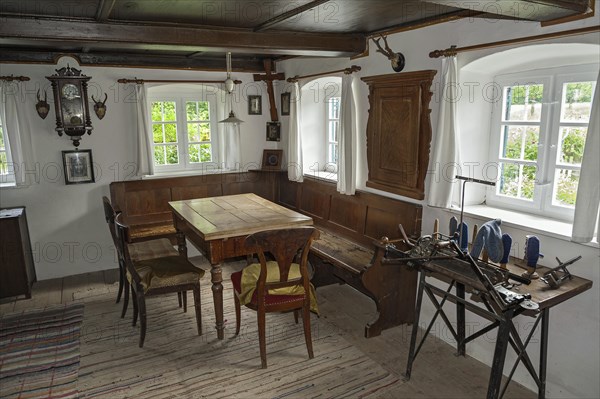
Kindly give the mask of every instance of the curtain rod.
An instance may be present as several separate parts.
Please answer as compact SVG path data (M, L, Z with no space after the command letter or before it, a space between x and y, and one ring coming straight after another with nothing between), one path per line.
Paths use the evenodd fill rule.
M464 47L451 46L450 48L443 50L435 50L429 53L429 58L435 58L453 56L458 53L482 49L491 48L509 45L517 43L536 41L544 40L559 37L577 35L600 31L600 25L594 26L545 34L512 39L508 40L486 43Z
M218 80L148 80L133 78L135 79L127 79L123 78L116 81L119 83L134 83L138 84L149 83L213 83L224 84L226 81ZM243 82L239 80L234 80L234 84L240 84Z
M30 78L25 76L15 76L12 75L8 76L0 76L0 80L5 81L30 81Z
M342 72L345 74L351 74L353 73L361 70L361 67L356 65L352 65L351 67L344 69L332 71L325 72L309 75L299 76L297 75L293 77L287 79L287 82L291 83L295 83L299 81L301 79L314 77L325 76Z

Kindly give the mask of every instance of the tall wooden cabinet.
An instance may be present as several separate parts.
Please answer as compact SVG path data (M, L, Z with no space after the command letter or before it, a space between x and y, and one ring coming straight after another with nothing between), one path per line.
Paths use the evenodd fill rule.
M431 83L436 73L435 69L421 71L366 77L362 78L369 86L369 100L370 104L367 137L368 178L366 186L416 199L424 199L424 182L428 166L430 146L432 132L430 118Z
M36 281L36 276L27 222L25 207L10 208L0 209L0 298L10 297L24 295L28 298L31 298L31 288L34 281Z

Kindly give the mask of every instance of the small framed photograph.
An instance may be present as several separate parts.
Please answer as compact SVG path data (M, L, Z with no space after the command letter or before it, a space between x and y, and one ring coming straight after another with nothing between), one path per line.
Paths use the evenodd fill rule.
M285 92L281 94L281 115L284 116L288 116L290 115L290 111L291 93L289 92Z
M275 141L279 142L281 138L280 139L281 133L281 126L280 122L267 122L266 135L266 140L269 141Z
M251 115L262 115L262 96L258 95L249 95L248 98L248 114Z
M283 150L280 149L270 150L265 149L263 152L262 164L261 168L264 170L280 170L282 163Z
M65 184L72 184L91 183L95 182L93 166L92 154L91 150L70 150L62 152L65 180Z

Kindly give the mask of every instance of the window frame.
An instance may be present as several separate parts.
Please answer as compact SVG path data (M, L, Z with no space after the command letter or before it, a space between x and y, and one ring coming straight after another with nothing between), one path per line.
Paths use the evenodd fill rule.
M538 125L540 129L538 140L538 156L535 164L537 168L532 201L497 194L497 187L491 187L487 188L486 203L491 206L534 214L542 215L556 219L572 222L574 215L574 208L553 204L556 171L560 165L558 158L559 139L561 126L560 119L564 83L589 81L596 82L598 64L588 64L584 65L550 68L494 76L494 84L501 89L498 101L494 101L490 123L490 131L489 160L499 168L495 181L500 182L500 168L502 147L502 126L527 126ZM542 98L542 108L539 122L519 121L504 121L504 89L508 86L535 84L544 84L544 92ZM562 123L568 125L582 125L582 123ZM493 179L493 175L487 177Z
M325 104L325 136L326 156L325 160L324 171L330 171L334 168L335 169L334 173L337 173L338 166L339 160L339 144L340 122L339 114L341 110L341 95L339 96L333 96L326 99ZM331 134L330 127L331 122L337 122L338 131L337 134L337 141L330 141ZM337 101L338 107L338 118L330 118L332 103ZM337 159L333 162L330 158L330 148L333 144L336 148Z
M175 89L172 91L162 91L158 93L148 93L148 99L149 121L150 127L149 132L152 149L152 160L155 162L154 155L154 149L156 145L164 145L162 144L154 144L153 139L152 103L157 102L175 102L177 138L177 142L172 144L177 145L179 160L179 164L158 165L154 163L154 168L155 174L162 174L174 172L193 171L206 169L208 164L212 167L219 164L219 153L217 100L216 96L208 96L202 93L203 88L199 88L200 94L196 95L188 93L178 95L174 93ZM186 105L188 101L203 102L208 102L209 106L211 141L211 162L189 162L189 145L205 143L206 142L189 142L188 130L187 111Z

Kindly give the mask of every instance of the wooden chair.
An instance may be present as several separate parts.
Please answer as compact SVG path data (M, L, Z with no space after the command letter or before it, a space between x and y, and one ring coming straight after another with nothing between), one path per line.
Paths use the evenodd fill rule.
M128 307L129 299L129 289L130 285L126 281L126 271L124 261L124 255L118 243L116 228L115 219L120 212L115 211L109 199L105 196L102 197L106 222L108 223L110 232L117 252L117 258L119 266L119 288L116 303L119 303L124 290L125 293L121 318L124 318ZM129 244L129 249L131 258L134 262L153 258L157 258L167 256L177 256L178 252L167 238L155 239ZM187 307L187 297L178 293L179 303L179 307L183 307L185 312Z
M198 335L202 335L201 318L200 279L204 275L205 271L194 266L182 255L178 254L139 260L134 260L132 256L132 249L140 243L128 244L129 228L120 221L122 215L118 215L115 220L117 239L119 249L123 254L126 276L132 290L132 296L134 300L134 310L133 323L135 327L139 315L141 328L140 332L139 347L143 347L147 328L145 297L169 293L183 293L183 298L186 298L188 289L193 292ZM184 305L184 312L188 309Z
M270 312L293 311L297 323L298 310L302 310L304 334L309 357L314 358L312 345L310 325L311 295L314 299L314 290L309 281L307 266L307 259L312 241L319 237L319 231L312 227L302 227L289 229L264 231L249 235L246 239L246 245L253 248L259 259L260 263L251 264L241 271L232 274L231 278L234 289L234 299L236 315L236 335L239 334L241 321L241 303L257 312L259 342L262 368L267 368L266 353L266 313ZM273 257L275 261L267 261L265 253Z

